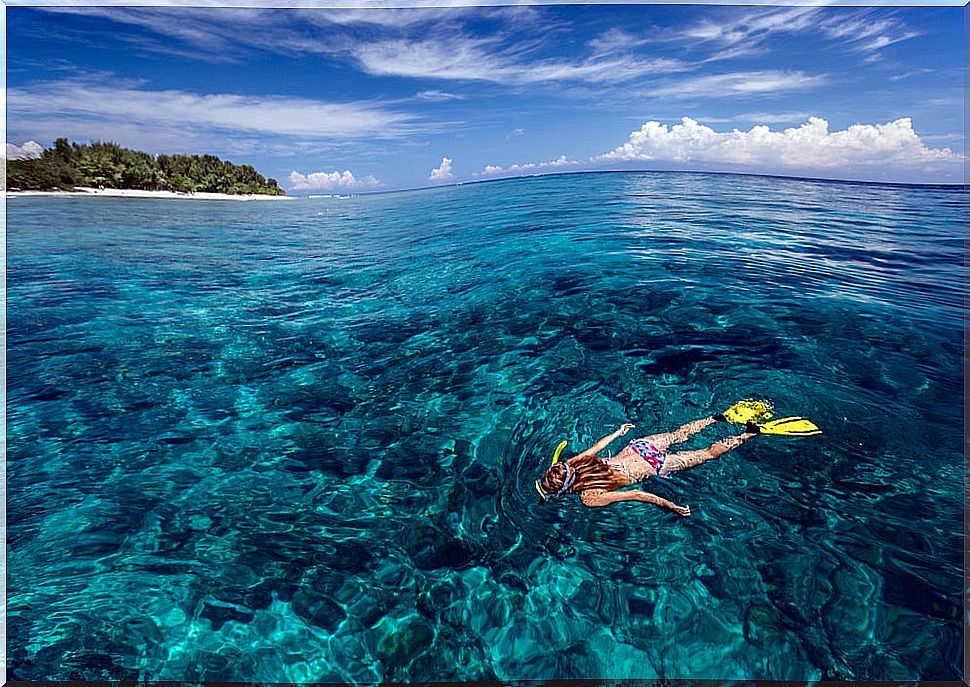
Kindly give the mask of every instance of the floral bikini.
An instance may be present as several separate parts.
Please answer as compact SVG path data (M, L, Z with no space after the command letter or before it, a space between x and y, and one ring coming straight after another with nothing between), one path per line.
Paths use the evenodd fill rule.
M652 443L644 439L636 439L630 442L629 446L656 470L659 474L664 465L666 458L666 453L660 450Z
M660 475L661 471L664 466L667 455L656 447L653 443L645 439L635 439L629 443L629 446L655 470L658 475L668 479L672 476L668 474ZM606 461L610 466L620 471L633 477L624 466L615 462L615 458Z

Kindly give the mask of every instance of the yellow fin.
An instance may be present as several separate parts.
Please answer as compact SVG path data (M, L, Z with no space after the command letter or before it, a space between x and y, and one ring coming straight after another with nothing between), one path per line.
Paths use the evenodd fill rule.
M810 436L821 434L820 428L810 421L804 418L793 416L768 422L759 426L762 434L790 436Z
M744 424L749 421L757 421L763 419L771 418L773 407L769 402L761 400L753 400L749 399L737 402L725 411L723 415L726 420L733 423Z

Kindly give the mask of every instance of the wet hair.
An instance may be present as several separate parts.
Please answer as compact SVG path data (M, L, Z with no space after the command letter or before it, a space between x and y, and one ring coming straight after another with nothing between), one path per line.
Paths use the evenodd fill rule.
M569 467L575 474L575 479L571 486L562 493L566 494L575 493L591 489L615 490L624 484L618 478L615 472L599 458L595 456L583 456L568 460ZM547 493L551 495L557 494L563 487L567 479L567 470L565 462L560 462L548 468L539 481L541 488Z

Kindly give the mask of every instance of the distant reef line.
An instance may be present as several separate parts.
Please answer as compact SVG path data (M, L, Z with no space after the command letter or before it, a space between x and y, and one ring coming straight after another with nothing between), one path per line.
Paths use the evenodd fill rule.
M275 179L263 177L251 165L237 165L212 155L154 155L129 149L111 142L75 143L59 137L51 148L44 149L37 157L7 160L6 189L10 191L82 192L96 190L159 192L182 195L191 194L214 194L234 196L286 196Z

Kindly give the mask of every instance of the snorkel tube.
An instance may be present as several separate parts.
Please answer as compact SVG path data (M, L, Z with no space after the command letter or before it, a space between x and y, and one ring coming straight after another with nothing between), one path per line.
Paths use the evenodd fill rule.
M557 463L562 452L569 442L564 440L556 447L550 466ZM545 504L550 497L541 487L539 480L537 479L534 483L535 488L540 497L540 504ZM569 484L564 486L564 488L559 492L551 497L559 496L564 490L571 486L573 480L569 480ZM567 473L572 471L569 470L567 464Z
M551 463L553 466L557 463L562 452L568 443L569 441L563 440L557 447L554 453Z

